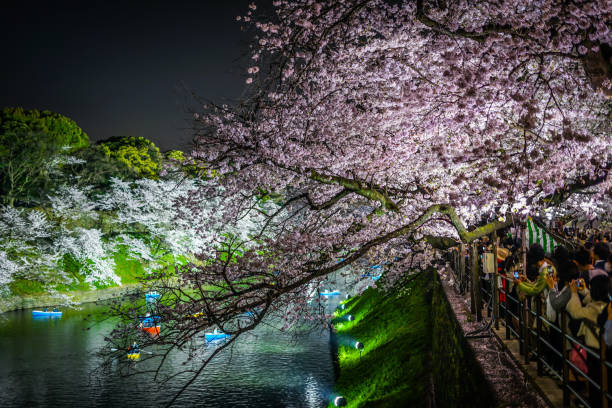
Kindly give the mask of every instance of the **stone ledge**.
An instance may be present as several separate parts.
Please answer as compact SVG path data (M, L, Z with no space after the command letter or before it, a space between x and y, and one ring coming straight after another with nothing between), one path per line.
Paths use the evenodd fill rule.
M508 407L543 408L553 406L549 400L529 375L526 374L496 336L492 335L490 337L476 338L468 338L468 342L473 350L475 356L496 395L497 401L491 405L499 408ZM464 334L477 331L482 328L483 323L478 323L471 314L469 301L457 294L444 275L440 274L440 278L444 291Z
M66 302L64 295L69 297L78 304L106 300L114 298L121 297L134 292L142 288L141 284L129 284L123 286L87 291L75 291L57 295L43 294L32 296L16 296L0 299L0 313L4 313L9 311L33 308L48 307L63 304Z

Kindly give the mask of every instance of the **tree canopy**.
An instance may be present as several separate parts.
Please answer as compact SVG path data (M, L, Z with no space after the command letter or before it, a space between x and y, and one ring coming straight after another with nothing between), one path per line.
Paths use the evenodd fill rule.
M218 173L218 187L201 191L219 204L205 228L223 230L256 211L266 218L247 239L218 235L217 255L185 270L179 286L166 288L176 301L162 312L170 324L167 336L155 340L182 347L192 335L212 324L236 336L256 325L269 314L278 313L289 325L300 319L326 319L320 308L309 306L307 285L317 287L327 275L350 267L358 277L364 265L385 264L384 282L391 288L414 268L430 266L437 255L427 238L468 242L564 203L574 193L589 187L594 206L608 202L612 187L611 117L612 107L611 32L612 4L605 0L577 3L548 0L527 3L523 1L446 2L422 0L387 1L383 0L278 0L271 16L259 16L253 3L245 16L238 17L253 34L247 96L238 106L208 104L194 117L198 126L193 157L202 160ZM261 208L262 191L284 198L278 207ZM246 324L235 321L238 315L253 309L261 310ZM203 311L206 318L190 321L183 316Z
M284 272L274 288L263 286L254 288L274 297L283 289L298 290L304 284L369 255L374 263L392 259L411 260L414 248L427 236L449 237L467 242L510 224L515 216L534 214L559 204L576 191L594 185L594 201L607 202L612 188L609 173L612 162L611 139L610 2L600 1L572 4L548 0L534 3L488 1L477 5L466 2L348 0L344 1L275 1L273 17L256 17L256 5L240 19L253 30L252 65L248 70L249 97L237 106L209 104L196 118L199 124L194 154L224 175L221 180L226 201L236 202L222 210L225 219L239 219L249 208L244 197L255 197L259 189L286 195L283 211L273 213L261 232L266 252L275 254L275 267ZM400 277L410 265L395 261L394 268ZM232 274L257 273L241 265ZM216 271L221 277L229 272L223 268ZM601 68L595 76L594 64Z
M143 177L156 178L161 170L163 156L155 144L147 139L142 137L126 136L116 136L99 143L99 148L104 152L106 156L113 158L127 166L131 170L139 177Z
M0 133L5 134L14 134L14 135L26 133L43 134L48 135L52 138L55 145L71 150L75 150L89 146L89 139L86 133L71 119L59 114L46 110L40 111L35 109L31 110L26 110L20 107L13 108L7 107L2 110L0 114Z

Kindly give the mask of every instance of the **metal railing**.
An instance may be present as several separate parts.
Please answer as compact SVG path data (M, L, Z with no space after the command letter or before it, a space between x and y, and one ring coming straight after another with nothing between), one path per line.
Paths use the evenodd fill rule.
M506 327L506 339L516 338L520 343L520 354L524 356L524 364L529 364L531 357L536 360L538 376L544 376L544 367L547 367L551 375L557 378L563 391L564 406L570 406L571 394L584 405L591 408L600 407L608 408L612 396L608 392L608 368L612 368L606 357L607 347L603 339L603 330L598 329L597 325L587 320L580 321L596 334L599 333L599 348L593 348L588 346L574 335L569 328L571 317L565 310L558 313L557 322L551 322L542 314L543 300L541 295L535 295L522 300L516 297L507 289L499 288L499 293L505 294L506 302L500 302L500 309L506 318L501 323ZM578 367L570 357L571 351L575 349L577 358L582 358L582 349L586 355L587 373ZM553 345L551 339L554 333L560 336L561 344ZM515 302L518 307L518 315L514 313L509 306L509 302ZM506 288L510 287L511 280L505 276L500 274L496 276L506 281ZM579 390L576 384L582 382L586 384L585 391ZM561 367L554 363L555 358L560 359ZM570 372L575 377L577 381L570 381ZM601 394L595 402L593 395ZM590 398L585 397L587 393L592 394Z
M572 397L588 408L608 408L612 399L608 385L608 369L612 369L612 364L607 361L607 347L603 339L603 330L591 321L585 320L580 321L599 336L599 348L587 346L584 341L578 339L569 327L572 318L565 310L558 312L556 321L550 322L542 312L546 304L541 294L521 299L515 295L515 291L508 290L514 285L513 280L501 273L487 274L476 274L474 269L479 269L478 262L474 262L474 251L468 251L468 256L463 258L460 251L454 251L451 263L455 289L461 294L470 294L474 315L476 310L485 310L487 318L491 319L486 329L494 325L496 330L503 325L506 340L516 339L519 343L519 352L525 363L536 362L538 376L549 375L558 380L558 384L563 392L563 405L569 408ZM576 365L583 352L587 356L584 362L587 368L586 372ZM474 276L479 276L478 284L474 284Z

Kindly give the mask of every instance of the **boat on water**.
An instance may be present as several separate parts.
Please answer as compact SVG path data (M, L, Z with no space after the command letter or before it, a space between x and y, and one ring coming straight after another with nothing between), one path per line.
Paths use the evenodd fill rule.
M205 333L205 335L206 341L210 341L226 339L230 337L231 337L231 335L221 332L220 332L216 329L211 333Z
M46 310L33 310L32 312L32 316L35 317L60 317L62 316L62 312L56 309L52 310L54 311L49 311L45 309Z
M158 292L154 291L150 291L145 294L145 299L147 303L151 302L155 302L160 299L161 296Z
M333 296L340 295L340 291L336 290L332 291L326 292L321 292L320 295L323 296Z
M127 358L130 360L138 360L140 357L140 352L136 352L138 353L129 353L127 354Z
M243 313L243 316L248 317L256 317L261 313L262 309L260 308L256 308L252 310L249 310Z
M152 326L150 327L142 327L141 329L152 336L158 336L160 332L161 326Z
M160 332L161 326L161 316L152 316L148 315L142 318L139 326L141 330L153 336L158 336Z

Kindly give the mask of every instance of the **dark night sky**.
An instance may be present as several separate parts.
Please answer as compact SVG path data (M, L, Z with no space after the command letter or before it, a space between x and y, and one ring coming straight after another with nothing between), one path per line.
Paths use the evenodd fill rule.
M234 18L247 12L248 0L203 0L191 2L179 1L80 1L76 2L22 1L3 6L0 15L0 30L2 41L2 62L0 66L0 107L21 106L28 109L50 110L72 118L94 141L117 135L143 136L152 140L163 150L174 148L186 149L191 138L185 105L193 101L186 90L195 92L198 96L220 102L230 102L240 97L244 89L248 37Z

